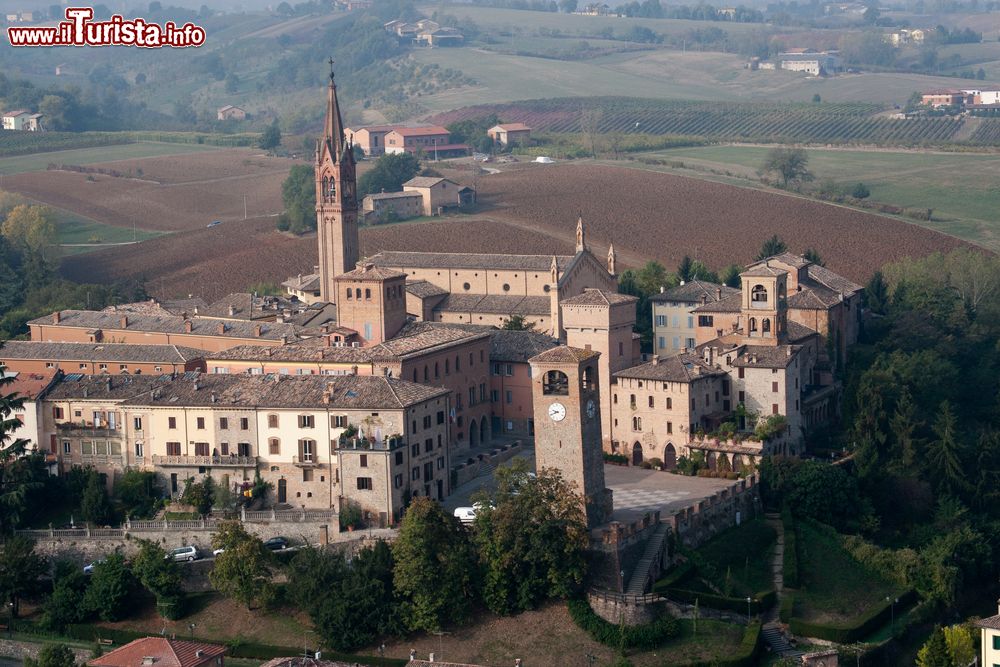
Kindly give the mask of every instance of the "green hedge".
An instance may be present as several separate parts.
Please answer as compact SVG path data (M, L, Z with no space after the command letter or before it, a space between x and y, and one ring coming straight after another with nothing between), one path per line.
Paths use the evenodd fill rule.
M693 591L677 588L672 588L665 591L656 591L661 593L665 592L668 598L690 604L698 600L699 605L713 609L733 611L745 615L748 606L745 597L730 597L698 591ZM758 614L774 605L776 598L775 590L758 593L750 604L751 614Z
M698 661L684 664L683 667L750 667L757 664L757 658L761 648L760 634L762 625L760 621L754 621L748 625L744 633L738 652L733 656L726 658L714 659L710 661Z
M890 620L893 603L887 601L885 604L872 610L868 613L854 619L850 623L827 624L806 621L802 619L792 618L789 624L792 632L797 635L831 641L839 643L847 643L856 641L870 634ZM897 606L901 608L916 599L916 594L914 590L909 590L898 596L899 602Z
M790 509L787 505L782 509L781 516L783 525L784 537L783 568L783 583L786 588L797 588L799 584L799 569L797 543L797 536L794 519Z
M133 131L121 132L4 132L4 142L0 145L0 157L7 157L65 150L99 147L144 141L153 142L216 145L227 147L247 147L256 145L259 137L257 133L227 134L183 132Z
M679 623L663 610L656 620L648 624L636 626L620 626L604 620L595 613L586 600L578 599L571 599L566 603L573 621L596 641L612 647L647 649L657 648L667 640L677 635L679 631Z

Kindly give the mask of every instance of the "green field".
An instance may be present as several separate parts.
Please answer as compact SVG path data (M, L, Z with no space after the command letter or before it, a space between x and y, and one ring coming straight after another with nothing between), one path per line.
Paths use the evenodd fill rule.
M839 535L803 522L797 526L799 548L800 586L795 595L796 607L796 617L810 622L831 623L850 621L883 604L887 597L899 594L897 587L861 565L843 548Z
M148 142L135 143L47 152L10 157L0 158L0 174L11 174L45 170L49 163L82 165L120 160L176 155L216 150L220 147L204 144L191 144Z
M934 210L934 221L917 223L1000 251L1000 219L996 216L1000 206L1000 155L986 154L872 150L807 149L809 168L819 182L830 179L840 184L866 183L871 192L871 200L912 208L930 208ZM724 145L699 148L669 149L647 155L661 159L681 161L688 165L729 172L756 181L756 172L770 148L757 146Z
M60 253L65 256L95 251L112 244L146 240L162 234L140 229L132 230L104 224L66 211L56 210L58 239L61 246Z

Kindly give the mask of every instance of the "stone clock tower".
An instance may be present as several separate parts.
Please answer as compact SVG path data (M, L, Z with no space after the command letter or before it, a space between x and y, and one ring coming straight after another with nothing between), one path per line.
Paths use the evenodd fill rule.
M585 497L588 528L593 528L610 520L612 509L612 492L605 486L598 373L600 353L592 350L560 346L530 358L534 412L536 469L557 468L565 479L576 484L577 490Z

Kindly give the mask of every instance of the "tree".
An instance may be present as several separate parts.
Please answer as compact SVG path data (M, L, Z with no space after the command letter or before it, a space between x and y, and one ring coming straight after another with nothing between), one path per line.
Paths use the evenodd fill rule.
M515 314L516 315L510 315L502 324L500 328L503 330L518 331L535 331L536 323L527 321L524 316Z
M735 288L740 288L741 284L741 279L740 275L743 267L733 264L726 267L720 275L720 283Z
M672 284L673 280L663 265L655 261L648 261L640 270L636 272L636 283L641 292L647 297L660 292L660 288Z
M942 628L950 659L952 665L961 666L973 664L976 657L975 641L969 627L962 625L954 625Z
M787 251L787 244L775 234L764 242L755 260L761 261L770 257L778 255Z
M209 575L210 582L220 593L236 600L251 609L257 606L267 606L274 598L274 587L271 581L271 554L260 539L248 533L240 521L228 521L222 523L212 539L213 549L224 549L223 553L216 557L215 565Z
M214 503L214 482L211 476L205 476L201 482L194 482L192 477L188 479L181 499L184 504L194 506L199 514L206 515L211 511Z
M86 610L84 606L84 598L89 581L89 577L84 574L77 563L61 561L56 563L55 569L53 590L51 595L45 600L41 621L42 627L59 632L63 631L67 625L80 622L86 617Z
M475 556L466 532L455 517L445 512L441 505L429 498L424 496L414 499L401 522L398 536L392 545L392 553L396 563L394 571L394 588L401 601L403 618L408 628L414 631L436 631L449 624L465 620L470 613L473 594Z
M821 266L825 266L825 262L823 261L818 251L812 248L808 248L803 254L803 258L817 265Z
M138 582L158 599L174 598L178 595L182 582L180 567L158 543L142 539L138 539L139 549L132 561L132 570Z
M788 148L778 147L769 151L762 166L762 171L766 173L777 173L781 179L783 187L788 187L789 183L803 182L813 180L813 175L808 169L808 156L802 148Z
M115 552L94 567L90 584L84 596L83 605L89 611L98 615L102 620L111 622L119 620L125 616L131 604L134 587L134 578L127 565L124 556L119 552Z
M284 212L279 216L278 223L279 230L289 230L298 235L316 229L316 188L313 168L307 165L294 165L282 185L282 198L284 206Z
M46 644L39 652L37 659L26 657L24 661L25 667L75 667L76 663L76 659L72 650L65 644L58 643L54 644Z
M583 499L556 469L545 469L534 479L527 476L527 467L523 463L497 469L498 488L496 493L481 498L482 508L476 515L474 539L483 569L483 599L493 613L506 615L534 608L546 598L565 598L580 589L585 573L588 536Z
M262 149L269 151L281 145L281 132L278 124L278 120L274 119L261 135L259 139L258 146Z
M864 183L860 182L854 186L851 193L853 198L860 199L864 199L870 197L870 191Z
M682 259L676 271L676 275L679 280L686 282L690 281L692 278L692 268L693 262L689 255L685 255Z
M225 79L225 91L228 93L234 93L238 91L240 84L240 77L234 72L230 72Z
M404 183L417 175L420 169L420 162L415 156L408 153L400 154L385 154L379 157L372 169L361 176L358 182L359 197L376 193L401 191Z
M954 493L962 489L967 485L962 464L964 448L959 431L958 420L949 401L941 401L938 415L932 428L936 438L929 443L927 454L927 460L930 476L939 478L939 488Z
M78 115L80 111L74 99L65 95L52 94L44 96L38 103L38 112L43 115L44 128L51 131L72 131L78 128Z
M104 479L104 475L99 473L95 470L91 469L88 474L87 485L84 491L81 506L81 512L85 520L91 523L101 525L108 523L111 517L112 511Z
M559 0L559 5L561 10L565 13L569 14L574 13L577 9L578 4L577 0Z
M0 550L0 595L10 606L12 616L17 617L21 599L37 591L40 578L48 573L47 560L34 551L34 542L26 537L16 536L7 539Z
M582 134L589 144L590 150L593 157L597 158L597 141L599 134L599 130L603 115L602 109L585 109L581 111L579 124Z
M296 555L289 567L289 595L299 606L307 610L325 644L336 650L351 651L374 642L378 637L397 633L401 630L393 588L393 562L391 550L386 542L380 540L370 547L364 548L348 563L341 552L308 548Z
M122 508L126 516L137 518L148 518L153 515L157 502L158 496L156 482L156 474L151 471L142 471L135 469L128 469L115 481L115 495L122 504Z
M812 102L815 104L820 104L822 101L821 95L819 93L815 93L812 98Z
M918 652L916 663L918 667L952 667L944 634L941 627L937 626L933 631L930 637Z
M865 290L864 295L868 308L873 312L879 314L886 314L889 301L888 286L881 271L876 271L868 283Z

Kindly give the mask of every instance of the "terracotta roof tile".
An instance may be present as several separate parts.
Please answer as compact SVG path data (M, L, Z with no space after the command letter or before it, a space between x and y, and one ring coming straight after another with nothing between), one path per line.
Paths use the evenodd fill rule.
M39 341L17 341L11 340L0 345L0 359L69 361L104 362L155 362L183 364L188 361L205 357L206 352L198 349L173 345L159 345L49 342Z
M547 273L551 268L552 255L523 255L426 252L384 251L368 259L380 267L471 269L518 270L543 272ZM563 272L575 256L556 256L558 271Z
M558 346L558 340L546 334L530 331L495 330L490 332L491 342L491 348L490 357L491 361L512 362L524 363L533 357L547 350Z
M725 372L708 365L700 356L693 354L679 354L638 365L615 373L615 377L671 382L688 383L703 377L727 375Z
M639 299L635 296L593 288L586 288L583 293L560 301L564 305L592 305L599 306L614 305L628 303L637 303Z
M597 357L601 354L597 351L561 345L541 353L529 359L529 363L575 363Z
M420 298L427 298L448 295L448 291L426 280L417 280L406 284L406 292Z
M672 301L670 302L700 303L703 297L709 302L719 301L718 294L720 290L722 298L740 294L740 290L735 288L710 282L697 280L692 280L650 297L651 301L659 302Z
M213 660L217 657L223 655L227 649L223 646L198 642L168 639L161 637L146 637L132 642L92 660L86 663L93 667L143 667L145 658L154 658L153 667L194 667Z
M127 325L129 330L175 334L185 334L185 322L191 322L193 335L238 338L257 338L273 340L280 340L287 336L295 336L302 328L290 324L271 322L258 323L236 320L223 322L206 318L192 318L187 320L180 316L156 316L129 314ZM54 323L51 315L30 320L29 324L44 325L51 327L71 327L92 330L100 329L113 331L121 329L121 313L111 312L75 310L62 310L60 314L60 323ZM255 335L256 326L261 326L260 336ZM220 332L220 325L225 328Z

